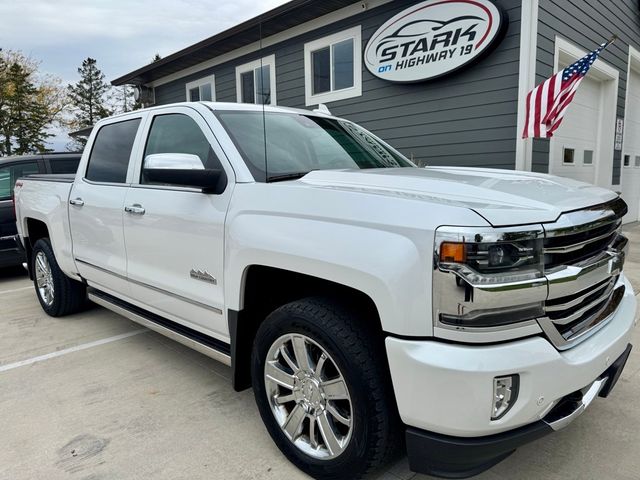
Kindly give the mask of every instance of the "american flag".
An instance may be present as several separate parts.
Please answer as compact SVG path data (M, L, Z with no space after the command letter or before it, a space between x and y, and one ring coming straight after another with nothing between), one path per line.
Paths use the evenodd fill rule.
M616 39L614 37L586 56L554 75L543 83L534 88L528 95L526 101L526 117L522 138L550 138L560 125L568 107L574 97L581 82L602 51Z

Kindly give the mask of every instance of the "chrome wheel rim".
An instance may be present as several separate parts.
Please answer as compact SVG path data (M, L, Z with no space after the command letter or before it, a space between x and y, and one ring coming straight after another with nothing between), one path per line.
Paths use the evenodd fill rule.
M47 306L51 306L54 300L54 293L55 293L52 275L52 271L48 260L45 254L41 251L36 254L35 265L35 270L36 284L39 295L42 300Z
M265 365L264 378L267 396L272 414L287 437L296 447L306 454L316 459L329 460L342 454L350 442L354 426L352 404L347 385L336 363L324 348L307 336L300 334L287 334L277 339L269 350Z

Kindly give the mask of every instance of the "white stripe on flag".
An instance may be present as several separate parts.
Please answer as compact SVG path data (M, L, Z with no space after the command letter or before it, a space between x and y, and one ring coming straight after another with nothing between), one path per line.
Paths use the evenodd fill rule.
M535 102L537 95L537 89L533 89L531 96L530 94L529 107L529 121L528 136L531 138L535 137L535 112L536 114Z
M544 119L546 114L548 98L551 82L545 82L542 87L541 108L540 119ZM538 136L545 138L546 136L546 125L542 120L540 123L540 135Z

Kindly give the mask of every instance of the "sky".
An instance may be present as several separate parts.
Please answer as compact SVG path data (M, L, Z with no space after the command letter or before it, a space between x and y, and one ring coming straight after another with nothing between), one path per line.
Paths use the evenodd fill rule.
M40 71L60 77L65 85L78 81L77 69L87 57L95 58L108 82L150 62L157 52L163 57L287 2L284 0L85 0L0 0L0 17L2 24L0 31L0 49L17 50L41 62ZM70 139L63 133L55 131L55 138L51 139L49 148L63 149Z

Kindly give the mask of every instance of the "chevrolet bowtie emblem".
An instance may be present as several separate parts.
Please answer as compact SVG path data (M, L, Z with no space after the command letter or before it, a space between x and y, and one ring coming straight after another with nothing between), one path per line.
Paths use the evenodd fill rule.
M194 269L190 269L190 277L194 279L210 283L216 285L217 281L215 277L214 277L209 273L206 270L204 271Z

